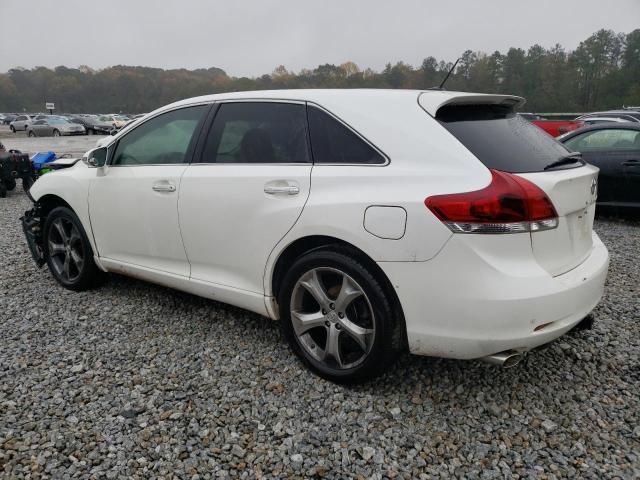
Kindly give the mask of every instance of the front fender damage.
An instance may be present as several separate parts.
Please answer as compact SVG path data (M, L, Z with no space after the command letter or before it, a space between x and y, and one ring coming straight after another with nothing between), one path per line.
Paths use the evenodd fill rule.
M43 229L41 211L41 207L38 202L35 202L34 207L26 212L20 219L22 224L23 231L25 235L30 252L36 265L40 268L46 263L43 244Z

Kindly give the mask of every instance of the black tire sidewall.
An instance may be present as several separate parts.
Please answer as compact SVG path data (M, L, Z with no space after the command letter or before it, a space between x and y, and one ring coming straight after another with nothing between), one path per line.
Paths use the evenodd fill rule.
M393 333L398 324L389 297L370 271L361 263L346 253L330 250L320 250L303 255L294 262L284 278L278 299L280 311L280 320L282 332L292 349L310 369L323 378L339 383L360 383L380 374L391 361L395 352L392 345ZM355 280L365 291L374 313L375 334L373 346L364 362L348 370L334 370L308 356L295 335L290 317L290 302L293 288L300 277L312 268L327 267L337 269L345 273Z
M44 234L43 249L48 267L51 273L58 283L64 287L71 290L79 291L91 288L94 284L99 271L96 266L93 259L93 251L83 227L79 219L72 210L66 207L57 207L50 212L46 219L44 227ZM57 275L48 251L48 241L53 221L58 218L64 218L73 223L79 232L85 257L82 271L77 279L73 282L69 282Z

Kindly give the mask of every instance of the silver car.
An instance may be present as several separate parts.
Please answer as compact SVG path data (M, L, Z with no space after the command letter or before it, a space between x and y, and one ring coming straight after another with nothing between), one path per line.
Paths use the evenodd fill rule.
M28 115L18 115L10 124L10 130L15 133L16 131L25 130L26 132L28 125L32 122L32 118Z
M72 135L85 135L85 128L81 125L69 122L70 121L60 118L50 118L38 120L27 126L27 133L29 137L53 136Z

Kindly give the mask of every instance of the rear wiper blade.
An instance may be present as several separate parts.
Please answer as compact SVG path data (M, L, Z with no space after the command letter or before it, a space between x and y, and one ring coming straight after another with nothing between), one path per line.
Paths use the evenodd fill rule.
M582 158L582 154L579 152L571 152L571 153L545 166L544 169L545 171L551 169L561 166L580 162L583 166L586 162Z

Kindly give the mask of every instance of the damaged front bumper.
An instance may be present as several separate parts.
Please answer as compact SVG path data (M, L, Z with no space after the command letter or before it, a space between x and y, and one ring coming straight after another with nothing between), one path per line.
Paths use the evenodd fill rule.
M39 205L36 203L33 208L25 212L24 216L20 218L29 249L36 264L40 268L46 263L43 246L43 228Z

